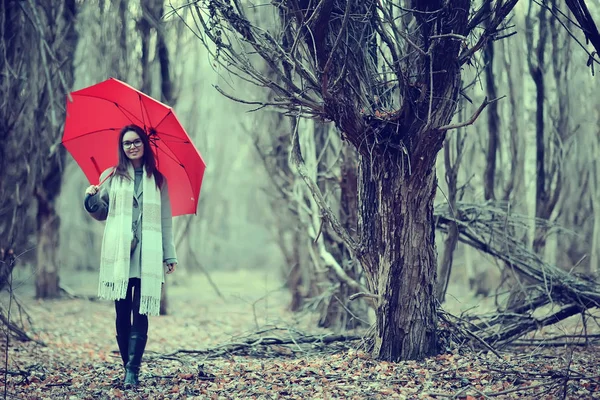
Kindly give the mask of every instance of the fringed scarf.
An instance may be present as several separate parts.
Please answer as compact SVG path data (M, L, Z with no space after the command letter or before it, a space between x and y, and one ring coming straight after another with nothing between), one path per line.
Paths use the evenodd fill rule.
M109 209L103 238L101 254L99 288L99 297L111 300L125 299L129 280L131 243L133 237L132 228L132 218L134 187L134 169L130 163L128 172L131 179L113 176L109 194ZM143 196L140 240L141 250L141 291L140 314L153 315L159 315L162 285L164 276L163 271L162 236L161 219L161 197L153 176L149 176L145 170L142 177Z

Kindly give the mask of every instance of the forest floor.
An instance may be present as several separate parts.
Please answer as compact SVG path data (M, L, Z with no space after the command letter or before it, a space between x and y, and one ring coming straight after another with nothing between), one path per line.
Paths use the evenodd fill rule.
M513 347L499 351L499 357L491 352L480 352L463 349L423 360L394 363L376 361L357 348L360 341L300 343L308 334L331 338L332 332L314 328L316 317L310 314L293 314L285 309L290 297L279 285L278 277L263 271L220 272L211 274L224 297L220 298L202 275L191 276L179 271L169 281L169 316L151 317L148 344L140 377L141 385L134 390L124 388L120 383L123 373L114 336L114 308L111 302L67 298L49 301L34 301L32 280L24 274L13 283L15 298L28 314L31 322L24 321L27 331L41 343L11 340L6 354L6 335L1 336L2 363L0 379L0 397L24 399L192 399L435 399L450 398L473 399L501 398L576 399L600 398L600 346ZM94 297L97 279L96 274L75 272L62 277L60 281L78 294ZM580 319L570 319L559 326L548 327L536 338L581 333ZM285 339L295 339L296 343L280 345L247 344L260 337ZM474 305L451 296L447 311L457 313ZM12 319L18 318L18 308L14 301L11 306ZM494 303L488 299L480 303L482 310ZM9 305L5 295L1 300L4 309ZM599 333L598 327L588 326L590 332ZM233 350L234 343L241 343L239 350ZM455 286L455 294L465 291Z

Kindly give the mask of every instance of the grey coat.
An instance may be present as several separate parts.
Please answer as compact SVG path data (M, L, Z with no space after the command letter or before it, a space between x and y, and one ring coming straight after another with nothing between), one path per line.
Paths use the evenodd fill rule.
M177 262L173 236L171 207L167 183L165 179L160 191L161 195L162 248L163 252L163 262L168 264ZM142 237L140 216L143 204L143 186L140 181L138 188L134 193L132 205L133 209L132 218L134 224L140 217L140 222L136 231L139 242L131 256L130 263L130 278L141 278L141 247ZM105 221L107 217L109 208L109 195L112 182L112 176L102 184L98 193L92 196L86 196L84 203L84 207L93 218L100 221ZM100 177L101 183L113 168L111 168L104 171Z

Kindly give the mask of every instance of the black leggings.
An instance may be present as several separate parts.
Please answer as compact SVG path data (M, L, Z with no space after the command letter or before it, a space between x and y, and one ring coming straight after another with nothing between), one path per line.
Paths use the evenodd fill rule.
M141 280L138 278L130 278L129 281L126 297L115 301L116 319L116 329L117 335L128 337L132 333L137 333L138 335L147 336L148 328L148 316L139 314L141 293ZM132 314L133 316L133 324L132 321Z

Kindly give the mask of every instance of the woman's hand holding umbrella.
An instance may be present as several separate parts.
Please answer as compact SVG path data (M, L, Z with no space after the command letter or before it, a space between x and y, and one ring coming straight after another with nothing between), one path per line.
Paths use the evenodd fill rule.
M99 188L99 186L97 185L91 185L86 189L85 193L88 195L94 195L98 192Z

